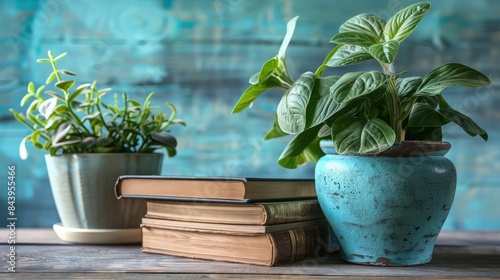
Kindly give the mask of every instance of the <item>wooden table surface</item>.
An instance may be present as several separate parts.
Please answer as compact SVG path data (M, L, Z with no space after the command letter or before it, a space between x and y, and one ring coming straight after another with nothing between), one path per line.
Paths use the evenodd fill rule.
M337 252L324 259L311 259L291 264L274 267L269 267L222 262L208 261L154 254L140 253L140 244L130 245L82 245L68 244L60 241L51 229L16 229L16 273L7 272L9 246L7 242L8 230L2 229L0 233L3 237L0 244L1 257L3 266L0 279L208 279L363 279L398 279L403 277L418 279L500 279L500 232L442 232L438 238L432 261L428 264L410 267L379 267L349 264L341 260Z

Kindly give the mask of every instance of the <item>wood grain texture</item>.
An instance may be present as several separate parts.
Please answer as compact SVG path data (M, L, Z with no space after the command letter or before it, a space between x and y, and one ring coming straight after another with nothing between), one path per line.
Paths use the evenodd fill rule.
M52 228L39 228L35 229L29 228L17 228L15 232L16 236L16 244L67 244L60 239ZM0 244L7 242L9 234L9 230L2 228L0 231Z
M294 263L275 267L266 267L224 262L208 261L154 254L140 253L141 244L108 246L57 244L34 244L38 240L54 240L53 232L46 230L34 230L18 229L19 239L30 244L16 244L16 273L1 273L0 279L173 279L232 279L236 278L247 279L330 279L334 276L344 279L356 279L369 277L373 279L397 279L403 277L410 279L458 279L500 279L500 232L476 232L442 233L434 252L433 259L428 265L409 267L376 267L357 265L346 263L341 260L338 253L328 256L318 256ZM8 245L2 244L0 248L1 261L5 264ZM5 230L0 230L0 236L5 235ZM27 240L27 236L32 236L34 240ZM3 238L0 242L6 242Z
M411 267L375 267L350 264L343 262L337 254L309 259L291 264L274 267L268 267L220 262L196 260L187 258L141 253L138 245L127 246L35 245L17 245L17 272L67 273L90 272L168 273L183 274L241 274L274 275L313 275L336 276L365 276L398 277L414 276L425 277L491 277L500 275L500 247L437 247L432 262L426 265ZM0 251L6 252L8 245L1 245ZM2 253L2 262L7 261Z
M211 279L245 279L258 280L281 279L304 280L316 279L319 280L333 279L352 280L359 280L360 276L341 276L332 278L332 276L310 275L275 275L249 274L245 275L225 274L166 274L162 273L154 274L132 273L109 273L104 273L25 273L8 274L8 279L46 280L63 279L82 279L105 280L111 279L130 280L149 280L172 279L192 279L196 280ZM361 279L386 280L395 280L401 278L395 277L372 276L370 277L364 277ZM458 279L457 277L441 277L437 276L431 278L435 280L443 280ZM479 278L473 277L460 277L459 279L466 280L476 280ZM406 280L422 279L421 277L415 276L403 278ZM481 279L499 279L496 277L481 277ZM0 274L0 278L4 275Z

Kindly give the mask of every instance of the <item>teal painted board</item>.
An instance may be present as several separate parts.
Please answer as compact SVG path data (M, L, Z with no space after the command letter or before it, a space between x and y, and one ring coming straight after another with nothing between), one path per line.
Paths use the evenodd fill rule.
M43 153L31 149L29 161L21 161L17 154L17 145L27 130L14 121L7 109L11 107L19 108L19 102L29 80L42 84L49 70L34 61L49 50L58 53L67 51L72 59L62 66L76 71L79 83L98 79L102 86L112 86L116 92L124 92L142 99L153 90L156 94L154 102L162 105L166 100L177 105L180 117L187 121L188 127L172 130L180 139L178 156L164 161L162 173L178 175L220 175L313 178L314 166L309 165L296 170L287 170L278 166L276 161L289 138L264 141L263 137L271 125L278 93L270 93L255 103L253 109L237 115L229 114L241 92L248 86L248 78L260 69L263 62L274 56L284 35L286 22L295 15L300 16L294 37L287 52L291 74L295 77L319 63L332 47L327 41L348 17L367 11L385 17L412 1L335 1L335 8L330 2L319 0L264 0L252 1L230 0L145 0L141 1L51 0L47 1L14 0L0 2L0 62L0 162L16 165L23 175L18 178L20 188L18 193L20 222L22 226L50 227L57 220L43 160ZM416 76L446 61L461 62L485 72L494 84L485 90L446 90L447 99L468 114L491 134L488 142L465 136L453 127L447 127L445 136L453 145L448 157L456 164L458 173L456 203L445 226L446 229L480 230L500 229L500 207L496 202L500 197L500 139L499 120L500 96L497 92L500 31L500 2L483 0L472 3L465 1L432 1L433 8L411 37L404 41L405 47L396 60L399 71L407 69ZM0 192L0 200L6 201L6 192ZM5 218L5 211L0 211L0 218Z

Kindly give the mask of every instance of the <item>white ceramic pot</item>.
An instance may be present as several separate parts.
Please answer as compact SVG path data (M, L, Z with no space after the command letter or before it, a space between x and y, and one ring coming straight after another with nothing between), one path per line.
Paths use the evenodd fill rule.
M72 154L56 156L45 155L50 183L56 206L62 226L69 228L96 229L117 229L136 228L140 226L141 218L145 215L146 209L144 201L139 199L124 199L118 200L115 195L114 186L118 176L123 175L156 175L160 173L162 164L163 154L157 153L105 153L101 154Z

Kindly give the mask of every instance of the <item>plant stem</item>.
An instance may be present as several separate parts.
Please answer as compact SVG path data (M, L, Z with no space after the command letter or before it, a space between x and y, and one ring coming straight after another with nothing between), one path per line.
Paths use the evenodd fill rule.
M62 79L57 69L56 63L54 59L51 57L49 57L51 66L52 66L54 72L57 80L59 81L63 80Z
M79 126L83 128L85 133L87 133L87 135L92 135L92 134L85 126L74 112L72 106L68 103L68 99L69 93L67 90L62 90L65 95L65 100L66 98L65 104L69 111L69 113L73 119L78 125ZM51 55L49 59L57 80L58 82L62 81L62 79L60 75L55 61Z
M288 69L284 60L283 60L281 69L280 67L276 68L273 74L272 75L277 79L280 81L280 87L286 90L290 88L293 83L293 81L289 74Z
M396 135L396 141L404 141L404 134L403 132L401 114L402 114L398 96L398 93L396 85L396 79L393 64L380 63L383 69L385 74L389 75L390 77L388 81L387 93L385 97L388 104L388 108L390 117L390 124L394 131Z
M400 118L400 121L402 121L406 119L410 114L413 107L417 100L417 98L413 97L410 102L409 102L407 106L406 104L406 108L407 109L403 110L402 114ZM406 127L403 129L406 130Z

